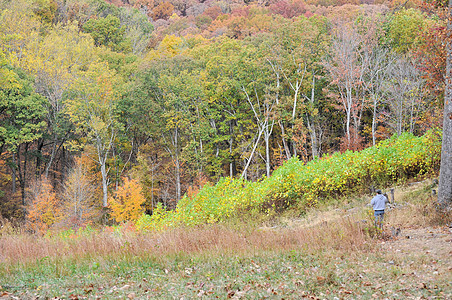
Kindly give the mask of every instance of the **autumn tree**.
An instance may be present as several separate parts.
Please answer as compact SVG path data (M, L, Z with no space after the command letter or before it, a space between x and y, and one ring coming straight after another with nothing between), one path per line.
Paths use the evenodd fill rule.
M27 52L26 48L29 43L38 39L41 26L40 22L34 16L31 7L32 3L29 1L21 0L19 1L4 1L0 3L1 12L0 15L0 45L11 65L19 68L24 67L23 63L23 59Z
M209 151L212 153L209 159L208 169L215 177L228 175L232 177L239 173L243 173L243 169L251 156L250 154L258 136L253 117L253 113L242 89L239 78L245 78L246 71L237 69L237 64L242 56L246 62L246 49L242 49L242 42L227 38L221 38L217 42L193 51L193 55L202 62L205 70L205 76L202 82L203 88L209 103L208 113L208 119L213 132L212 137L207 143ZM240 67L247 66L241 62ZM239 72L243 73L237 78Z
M419 73L419 72L411 62L402 57L396 58L388 69L388 77L385 85L385 89L387 93L387 100L385 101L390 110L388 123L397 135L401 135L404 131L414 132L414 128L420 109L422 93L423 81Z
M360 147L360 143L359 128L364 107L363 86L363 77L366 69L365 62L360 59L360 53L362 45L364 42L363 37L358 31L355 25L348 23L341 23L335 28L331 48L331 54L325 64L325 66L331 77L331 83L336 89L337 94L342 107L345 113L345 118L344 122L345 132L344 149L356 149Z
M117 95L116 90L119 86L119 82L114 72L111 71L105 63L92 63L86 72L82 73L77 80L75 85L67 102L67 112L70 116L71 121L77 126L77 131L85 137L87 142L92 143L96 150L96 157L91 158L97 163L101 170L103 198L102 203L104 207L108 207L108 191L109 179L107 167L107 161L111 152L115 139L120 129L120 125L117 121L115 108L117 103Z
M304 2L300 0L290 1L284 0L280 0L270 5L270 8L269 6L270 11L276 14L279 14L286 18L293 18L302 15L307 12L306 6L305 6Z
M144 207L143 205L146 200L143 195L141 186L137 180L132 179L124 178L124 182L123 186L120 186L116 192L114 197L111 197L109 201L112 212L111 213L116 222L137 221L140 216L144 213Z
M23 65L27 71L35 76L35 85L37 92L46 97L48 101L46 117L48 123L48 127L44 135L39 141L38 149L43 149L45 143L50 147L49 155L44 157L46 164L44 173L47 178L53 165L56 157L66 141L70 140L73 130L72 125L65 112L64 96L70 89L79 70L88 66L95 57L94 49L94 45L91 37L87 34L80 33L77 24L70 23L65 26L55 26L43 39L35 40L28 44L27 49L27 55L23 58L24 62ZM40 169L41 160L38 161L37 169Z
M137 55L140 55L145 53L148 46L149 38L154 28L151 22L148 20L147 15L140 10L136 9L128 8L122 8L120 12L118 17L125 29L124 34L125 40L129 42L131 47L132 52Z
M83 162L80 158L76 158L74 166L68 173L66 179L63 184L63 189L61 193L62 205L62 210L64 214L64 221L68 226L77 228L83 226L89 225L98 219L98 209L99 205L96 202L93 196L95 192L94 181L95 180L89 172Z
M28 198L29 202L28 207L27 221L30 228L39 233L45 233L50 228L62 219L62 210L61 201L57 197L52 185L45 179L36 182L31 188Z
M174 8L174 6L169 2L162 2L156 7L152 10L152 14L151 16L153 20L157 20L162 19L166 20L172 15Z

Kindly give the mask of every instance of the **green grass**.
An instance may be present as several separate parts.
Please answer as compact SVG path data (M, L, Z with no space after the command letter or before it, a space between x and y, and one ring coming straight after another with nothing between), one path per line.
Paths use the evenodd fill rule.
M450 294L450 275L427 282L419 282L412 272L424 272L425 265L412 266L410 257L396 261L382 253L365 251L359 251L352 254L342 251L318 251L314 253L300 249L293 249L284 251L267 251L238 255L186 255L182 253L157 258L147 257L124 257L101 260L97 259L52 261L42 260L26 267L14 266L6 277L3 268L1 279L5 290L20 298L37 297L43 298L98 297L105 299L116 299L134 295L141 298L162 299L191 299L201 296L207 299L226 299L234 296L249 299L298 299L308 296L330 299L335 297L353 299L386 298L405 299L409 297L445 297Z

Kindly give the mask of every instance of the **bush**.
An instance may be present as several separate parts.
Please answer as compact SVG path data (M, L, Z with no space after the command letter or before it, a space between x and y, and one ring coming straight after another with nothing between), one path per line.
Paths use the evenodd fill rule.
M195 225L222 221L245 210L257 209L263 211L276 210L282 210L295 204L302 209L343 196L366 192L371 185L386 186L396 182L403 182L413 177L438 172L441 150L441 134L435 131L431 131L421 137L416 137L409 133L383 141L376 146L368 148L358 152L348 151L344 153L336 153L305 163L295 158L289 160L269 177L256 182L249 182L243 179L223 178L215 185L206 185L195 195L191 197L185 195L179 202L175 211L163 211L150 217L142 217L137 227L144 230L150 230L181 225Z

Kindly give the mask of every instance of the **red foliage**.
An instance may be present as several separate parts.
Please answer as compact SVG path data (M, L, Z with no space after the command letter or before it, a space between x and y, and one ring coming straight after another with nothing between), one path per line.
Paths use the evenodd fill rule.
M364 140L363 138L358 132L355 128L351 127L350 130L350 137L347 137L347 135L343 136L340 140L340 150L341 152L345 152L346 150L357 151L364 149Z
M208 16L213 20L215 20L222 12L220 7L216 6L213 6L206 9L203 14Z
M269 10L274 14L278 14L286 18L291 18L299 16L305 14L307 11L306 7L304 2L297 0L290 2L286 0L282 0L280 1L275 3L270 6Z
M238 17L243 17L248 18L248 17L250 13L250 6L241 6L235 9L231 12L231 16Z
M430 3L426 2L422 5L422 9L426 12L437 16L441 20L436 24L438 25L431 28L425 33L423 38L425 42L421 44L419 48L415 54L418 60L418 67L422 72L429 86L436 94L440 94L444 91L445 81L444 75L446 68L446 46L452 37L447 31L446 25L448 16L448 10L441 7L440 1L430 1Z

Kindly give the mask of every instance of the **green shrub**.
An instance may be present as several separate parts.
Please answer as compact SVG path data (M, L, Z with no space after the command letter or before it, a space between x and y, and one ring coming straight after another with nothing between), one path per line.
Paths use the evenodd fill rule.
M441 132L431 131L421 137L406 133L398 137L395 136L376 145L358 152L347 151L343 153L337 152L331 155L313 160L306 164L296 158L290 159L273 173L271 177L262 179L256 182L249 182L240 178L235 179L228 177L222 178L216 185L206 185L193 197L184 196L179 202L175 211L165 211L161 209L152 216L144 216L137 222L137 228L144 230L155 230L180 225L195 225L208 223L219 222L244 211L257 209L263 212L270 210L279 211L296 204L301 208L318 205L319 201L326 202L339 197L368 191L369 186L387 186L396 182L402 182L418 176L437 172L439 167L441 147Z

